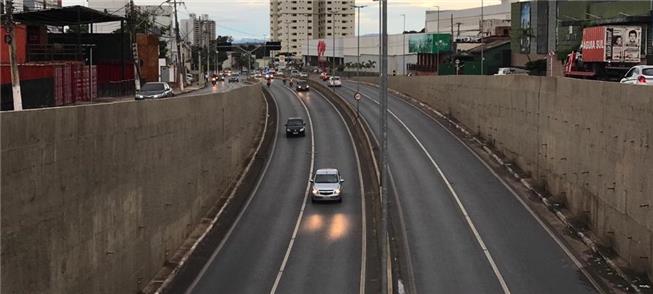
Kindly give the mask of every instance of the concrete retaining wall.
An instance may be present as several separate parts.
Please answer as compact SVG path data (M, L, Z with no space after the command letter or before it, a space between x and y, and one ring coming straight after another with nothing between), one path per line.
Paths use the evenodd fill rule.
M148 101L136 101L2 113L1 211L2 273L1 293L137 293L181 244L193 228L208 211L227 192L245 166L261 135L266 104L258 86L249 86L221 94Z
M591 227L605 245L611 246L638 271L651 273L652 264L653 218L653 116L653 87L633 86L602 82L571 79L521 76L484 77L480 76L433 77L392 77L389 84L391 88L420 100L434 108L451 115L470 130L478 133L523 170L527 172L557 200L565 203L573 215L588 220ZM361 78L375 84L378 78Z

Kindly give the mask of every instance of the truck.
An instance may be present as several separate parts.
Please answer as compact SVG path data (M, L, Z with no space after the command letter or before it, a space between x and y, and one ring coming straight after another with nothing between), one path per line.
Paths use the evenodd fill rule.
M618 26L611 25L607 26L602 26L588 27L583 29L582 40L580 47L567 55L564 70L564 75L568 77L607 80L617 80L622 77L625 72L634 65L641 63L641 51L642 29L640 26Z

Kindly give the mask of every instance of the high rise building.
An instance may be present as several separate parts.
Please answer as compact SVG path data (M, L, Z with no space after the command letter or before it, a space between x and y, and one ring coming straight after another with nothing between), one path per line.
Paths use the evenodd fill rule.
M195 14L191 12L188 19L180 20L180 32L182 39L193 45L198 46L205 46L208 39L209 40L216 40L216 25L215 21L209 19L209 15L204 14L199 17Z
M342 37L352 36L354 33L355 15L354 8L355 1L351 0L271 0L270 5L270 36L273 41L280 41L282 46L281 52L292 54L296 56L301 56L303 47L307 45L308 40L321 38Z

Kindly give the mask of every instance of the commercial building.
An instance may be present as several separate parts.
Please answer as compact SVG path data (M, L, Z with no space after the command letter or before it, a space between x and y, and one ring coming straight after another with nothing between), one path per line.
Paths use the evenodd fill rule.
M301 57L308 41L314 39L337 37L335 38L354 36L355 13L353 7L356 1L350 0L271 0L270 5L270 36L272 41L280 41L282 46L280 53Z
M470 41L470 38L481 38L481 21L483 18L483 36L491 36L497 34L497 30L510 26L511 14L511 3L520 1L518 0L501 0L501 4L457 10L442 10L426 11L426 21L425 25L427 33L449 33L454 36L454 40L461 38L467 38L466 41Z
M61 0L24 0L22 1L23 5L22 11L34 11L46 9L57 8L63 7L62 6ZM21 9L16 9L19 10Z
M563 74L563 62L568 53L579 48L582 38L583 29L587 27L606 25L617 25L638 26L642 28L641 43L641 64L653 64L653 21L651 2L641 1L596 1L537 1L513 3L511 8L512 26L511 42L512 56L512 64L516 66L524 66L528 61L546 59L548 75L559 76Z

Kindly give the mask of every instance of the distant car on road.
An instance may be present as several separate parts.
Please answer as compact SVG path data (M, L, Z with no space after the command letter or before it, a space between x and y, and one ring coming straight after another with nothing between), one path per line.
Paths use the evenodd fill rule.
M333 201L342 202L342 185L344 181L341 176L338 170L333 168L328 168L326 169L318 169L311 181L313 183L311 200L314 202L323 200L328 201Z
M329 78L329 77L328 73L324 72L323 71L320 75L320 76L323 81L327 81Z
M136 100L151 99L156 99L161 98L170 97L174 96L172 89L167 83L163 82L149 82L140 87L142 88L137 92L135 98Z
M308 78L308 74L304 72L300 72L299 75L300 78Z
M306 124L302 118L296 117L289 117L285 125L286 129L286 135L287 137L294 136L305 136L305 128Z
M303 80L298 80L296 83L296 90L299 91L309 91L309 86L307 81Z
M292 71L291 69L290 76L293 77L299 77L300 73L298 70L294 69Z
M328 86L331 87L341 87L342 85L340 77L336 76L333 76L329 78L328 82Z
M495 74L493 75L528 75L529 73L529 71L524 69L508 67L504 68L499 68L498 72Z
M234 82L238 83L239 81L239 76L234 74L230 76L228 80L229 83L233 83Z
M624 77L620 82L626 84L649 85L653 85L653 65L638 65L633 67L626 73Z

